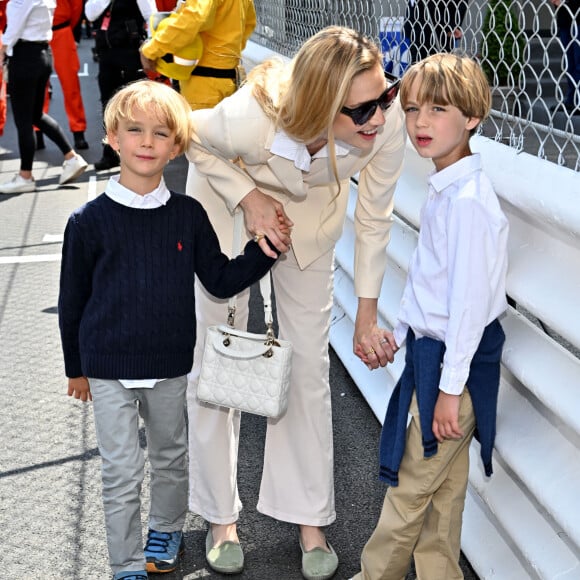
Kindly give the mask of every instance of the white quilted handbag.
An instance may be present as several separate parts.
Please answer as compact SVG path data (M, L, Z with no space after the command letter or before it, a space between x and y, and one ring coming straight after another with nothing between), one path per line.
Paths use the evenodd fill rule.
M260 288L264 304L266 334L254 334L234 328L236 296L229 300L228 324L207 327L206 337L197 390L197 396L200 401L274 418L281 416L287 408L287 394L290 381L292 346L290 342L276 339L273 329L270 272L260 280ZM234 241L240 237L235 227Z

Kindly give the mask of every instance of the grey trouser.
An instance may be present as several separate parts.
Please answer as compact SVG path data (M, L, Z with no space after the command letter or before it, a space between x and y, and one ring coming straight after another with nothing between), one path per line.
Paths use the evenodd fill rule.
M144 454L139 441L139 415L143 418L146 429L148 455L151 468L149 527L158 531L170 532L182 530L187 511L188 478L187 463L187 442L185 414L186 375L158 382L154 388L127 389L117 380L89 379L93 402L97 440L102 460L102 490L109 557L113 572L145 570L140 508L140 491L144 476Z

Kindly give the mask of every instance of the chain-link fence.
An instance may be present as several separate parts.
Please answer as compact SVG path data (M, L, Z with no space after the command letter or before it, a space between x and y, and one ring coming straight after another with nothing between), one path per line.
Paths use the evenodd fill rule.
M568 0L557 7L547 0L270 0L255 0L258 22L253 37L254 41L286 56L292 56L307 38L324 27L333 24L349 26L375 39L382 46L386 68L401 76L409 63L428 54L442 50L457 50L478 58L489 77L493 98L493 113L482 129L484 135L507 144L514 148L580 171L580 32L580 12L577 0Z

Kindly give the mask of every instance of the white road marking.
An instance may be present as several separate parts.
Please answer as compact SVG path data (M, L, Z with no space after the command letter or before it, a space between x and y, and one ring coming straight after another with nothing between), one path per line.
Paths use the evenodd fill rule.
M0 264L32 263L61 261L61 253L58 254L27 255L25 256L14 256L0 257ZM97 180L96 176L90 176L89 180L88 189L87 200L90 201L96 197L97 187ZM64 237L63 234L44 234L42 241L44 243L48 243L63 242Z
M82 68L82 70L79 70L78 75L80 77L87 77L89 76L88 65L87 63L83 63ZM51 78L58 78L57 74L54 71L51 75Z
M61 253L57 254L32 255L28 256L18 256L0 257L0 264L32 263L37 262L52 262L61 260Z
M42 240L43 243L50 243L63 242L63 234L45 234Z

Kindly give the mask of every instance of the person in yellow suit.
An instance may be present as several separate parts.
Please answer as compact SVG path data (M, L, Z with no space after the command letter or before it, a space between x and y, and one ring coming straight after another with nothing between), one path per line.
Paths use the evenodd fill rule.
M180 91L194 110L213 107L223 99L234 93L237 87L236 79L243 49L256 24L256 15L253 0L185 0L176 7L177 16L165 27L154 34L141 48L141 61L145 71L155 71L155 61L168 54L175 54L192 43L193 39L199 34L203 42L203 53L199 62L188 79L179 81Z

